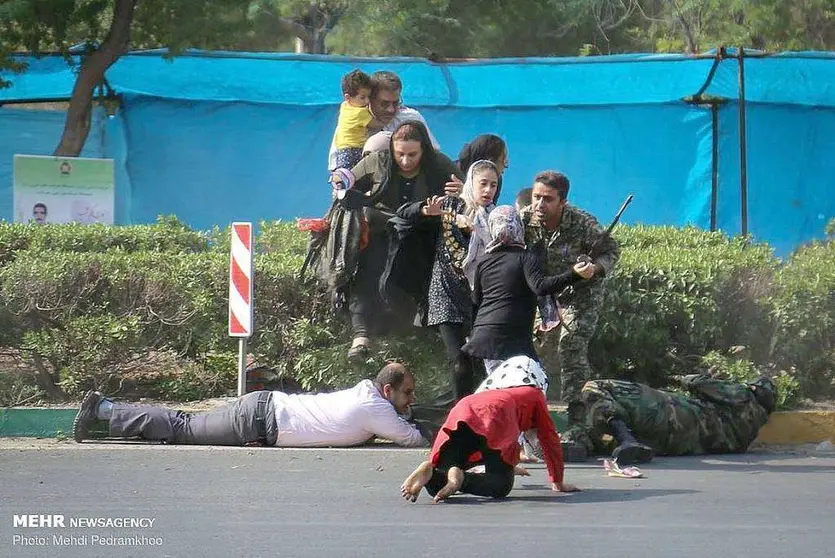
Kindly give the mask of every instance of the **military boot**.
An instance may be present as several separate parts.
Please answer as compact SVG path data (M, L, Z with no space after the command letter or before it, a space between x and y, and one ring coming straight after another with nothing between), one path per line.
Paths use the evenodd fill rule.
M565 462L584 462L588 458L589 452L589 443L584 443L588 437L585 426L585 404L581 401L573 401L569 403L567 411L568 419L566 431L561 434L563 458Z
M585 413L586 407L584 402L579 400L569 402L567 409L568 426L572 426L574 424L585 424Z
M627 465L637 463L645 463L651 461L654 455L652 448L637 441L633 433L624 421L612 418L608 423L612 433L617 441L618 445L613 452L612 457L621 465Z

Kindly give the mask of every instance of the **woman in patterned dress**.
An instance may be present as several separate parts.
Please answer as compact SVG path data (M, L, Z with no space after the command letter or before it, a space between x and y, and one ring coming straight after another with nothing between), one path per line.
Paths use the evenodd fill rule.
M468 267L471 263L470 251L471 241L480 223L486 222L486 215L493 206L498 185L499 173L495 164L488 160L479 160L469 167L461 197L447 197L442 204L440 212L442 218L441 231L436 248L428 295L428 326L436 326L445 346L451 369L453 396L456 401L474 391L474 373L471 358L461 351L471 326L473 312L470 286L464 270L466 259Z

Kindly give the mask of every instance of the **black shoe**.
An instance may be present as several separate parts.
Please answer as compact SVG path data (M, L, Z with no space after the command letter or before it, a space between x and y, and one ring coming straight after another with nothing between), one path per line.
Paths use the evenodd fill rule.
M618 443L618 445L613 452L612 457L621 465L627 465L637 463L645 463L651 461L654 454L651 447L638 441L628 425L622 420L611 417L608 422L611 431Z
M585 424L585 418L586 404L582 401L576 400L569 402L567 410L568 424L570 426L574 424Z
M644 444L637 442L627 442L618 446L613 452L612 457L616 460L619 465L628 465L640 463L646 463L652 460L654 455L652 448Z
M79 410L73 421L73 433L75 441L79 443L89 437L89 432L90 426L94 424L97 418L97 413L99 405L102 399L102 395L96 391L88 391L85 395L83 399Z

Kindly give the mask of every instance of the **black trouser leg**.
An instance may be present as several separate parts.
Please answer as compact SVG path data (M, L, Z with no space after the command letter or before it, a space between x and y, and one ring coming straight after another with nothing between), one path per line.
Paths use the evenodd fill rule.
M469 455L479 450L483 456L484 473L465 473L461 492L485 497L502 498L507 496L513 487L514 479L513 467L503 461L499 452L488 447L484 437L475 433L465 423L459 423L458 428L450 435L450 439L444 444L440 451L440 461L426 487L427 492L433 496L447 483L447 472L450 467L456 466L464 470L472 465L468 462Z
M388 237L385 233L381 234L371 234L368 245L360 254L357 268L357 272L351 287L349 306L354 337L368 337L370 332L370 321L381 305L379 293L379 279L383 272L388 251Z
M470 356L462 352L461 348L466 342L467 329L465 324L445 322L437 326L439 334L444 344L450 365L453 396L455 401L473 393L475 388L473 364Z

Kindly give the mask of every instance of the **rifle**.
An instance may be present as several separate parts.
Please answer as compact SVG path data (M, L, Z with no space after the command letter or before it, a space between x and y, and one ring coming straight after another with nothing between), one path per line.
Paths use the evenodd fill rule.
M579 263L591 263L595 254L595 253L601 242L610 237L613 230L619 221L624 212L633 199L633 194L629 194L616 214L614 218L605 231L592 245L587 254L579 255L577 261Z

